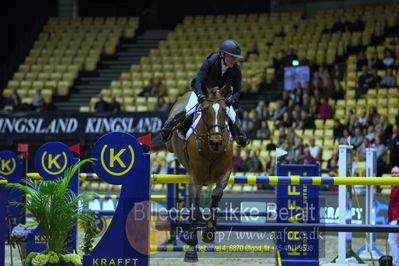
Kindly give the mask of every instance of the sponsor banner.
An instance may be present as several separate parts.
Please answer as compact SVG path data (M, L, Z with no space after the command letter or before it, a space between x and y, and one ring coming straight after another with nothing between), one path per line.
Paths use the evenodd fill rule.
M0 115L0 138L23 139L51 139L56 137L60 137L64 139L76 139L77 135L81 139L97 139L106 133L118 131L132 134L136 136L159 132L164 122L167 118L166 112L140 112L128 113L124 112L118 113L89 113L69 112L35 113L20 113L5 115Z

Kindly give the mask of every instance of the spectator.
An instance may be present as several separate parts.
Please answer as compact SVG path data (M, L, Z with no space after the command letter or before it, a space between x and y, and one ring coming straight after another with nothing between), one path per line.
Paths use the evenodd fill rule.
M121 107L120 103L116 100L116 96L112 96L111 101L109 104L108 109L109 112L119 112L121 111Z
M385 171L385 170L387 167L386 158L387 160L387 147L382 142L380 137L376 135L375 139L375 143L377 162L377 176L381 176Z
M338 168L337 159L331 159L328 164L326 169L329 176L337 176L338 174Z
M392 134L392 127L389 123L386 117L387 116L381 115L380 114L379 121L375 127L376 132L378 130L376 129L381 129L382 132L381 133L382 139L386 139L385 140Z
M270 139L270 135L271 133L266 120L262 120L261 122L261 126L257 131L256 138L259 139Z
M348 121L347 128L349 129L350 133L354 133L356 127L357 127L361 126L358 121L358 119L353 113L352 115L348 115Z
M358 158L359 161L365 161L366 159L366 149L370 147L370 143L372 143L366 138L364 138L363 141L363 143L357 148Z
M327 164L328 166L331 165L331 161L334 160L337 162L338 162L339 158L339 150L338 148L334 148L332 152L331 158L327 161Z
M290 92L288 91L283 91L282 94L282 98L281 102L282 101L284 106L288 106L288 103L290 99L291 101ZM278 106L278 103L277 104Z
M338 64L334 64L332 74L331 72L331 77L334 81L334 85L337 81L338 83L343 80L344 74L342 70L341 69Z
M387 48L384 51L384 57L382 61L386 69L387 68L394 68L395 66L395 58L394 58L391 50Z
M399 136L398 125L394 124L392 128L392 134L388 139L387 145L389 149L390 153L390 165L391 167L399 165Z
M249 111L245 110L244 110L242 114L242 126L243 128L247 127L247 124L251 121L253 120L249 117Z
M157 110L158 111L162 112L169 113L171 106L170 104L166 102L165 97L158 97Z
M309 113L313 118L315 117L318 112L318 105L319 105L317 101L315 96L312 96L310 99L310 106L308 107ZM314 90L317 91L319 90Z
M306 94L310 94L312 91L311 83L307 81L308 82L304 82L302 90L303 90L302 98L303 100L303 95Z
M348 129L349 128L345 128L344 127L342 136L339 140L339 144L342 145L348 145L348 138L350 137L350 133Z
M324 119L328 119L333 117L333 108L329 105L327 96L326 98L321 98L321 103L319 107L318 108L318 112L317 117L320 118Z
M356 127L354 131L354 135L352 139L351 137L351 143L354 147L356 150L363 142L364 138L363 134L363 130L362 127L358 127L360 126Z
M381 82L382 82L382 78L378 75L377 70L370 70L370 72L373 76L373 81L370 85L369 83L369 88L380 88Z
M262 99L260 102L259 100L257 107L256 106L257 117L261 120L268 120L269 118L269 112L267 107L264 101Z
M280 146L286 141L287 137L286 129L284 127L280 127L282 128L279 128L279 133L278 146Z
M279 129L283 127L286 128L288 128L292 126L291 114L288 112L284 112L282 120L279 121L277 125L277 129Z
M363 69L365 67L363 66L368 66L368 61L366 55L364 51L360 51L357 56L357 66L356 70L359 71Z
M368 120L370 124L375 125L378 123L379 119L380 116L376 107L377 106L371 106L370 105L369 110Z
M277 120L281 119L281 118L286 110L286 107L284 106L282 101L277 101L277 107L276 109L273 113L273 120Z
M367 135L364 137L366 138L371 142L373 142L375 138L374 126L371 123L367 128Z
M284 67L286 63L286 54L284 50L280 50L277 55L277 57L273 58L273 66L275 70L275 75L277 80L282 81L284 77Z
M388 223L391 225L398 225L399 207L399 186L393 186L391 191L389 203L388 208ZM399 233L389 233L388 236L388 243L389 243L392 254L392 265L396 265L395 266L399 265ZM393 166L391 171L392 177L399 177L399 167L395 166Z
M315 129L315 123L314 118L308 111L304 109L303 111L302 109L301 117L303 118L302 125L300 128L305 129Z
M107 102L103 99L103 95L101 94L99 95L99 99L95 104L95 108L94 106L95 111L100 113L103 112L107 112L108 110L109 105L108 102Z
M247 160L244 161L244 168L246 172L262 172L262 165L255 151L250 149Z
M339 119L335 118L334 120L333 131L333 136L334 140L340 139L343 135L344 125L342 125Z
M312 85L314 89L317 89L322 87L322 80L319 76L319 73L316 71L314 71L312 75Z
M15 111L20 111L21 109L21 99L19 95L17 90L15 89L12 90L12 95L7 98L6 101L6 105L8 105L12 106L12 110Z
M386 72L386 74L382 79L381 83L381 87L389 88L394 87L396 87L396 77L393 75L392 70L391 68L388 68Z
M312 136L309 140L309 147L310 153L315 160L320 161L321 151L320 147L315 144L315 138L313 137Z
M233 172L238 172L242 171L243 163L244 161L242 157L241 158L240 150L238 149L234 149L233 152L232 173Z
M247 123L246 127L243 127L244 130L246 130L247 136L250 139L255 139L256 137L257 127L256 129L255 122L252 120Z
M168 168L169 166L167 161L166 160L162 160L161 163L160 169L159 170L159 174L168 174Z
M301 116L299 111L295 110L293 110L291 114L292 118L292 124L291 128L294 129L300 129L302 120Z
M32 104L33 108L37 111L43 111L44 105L44 100L42 94L42 90L37 88L36 93L32 99Z
M364 127L366 127L368 123L368 118L366 117L366 113L365 111L361 111L358 118L357 123Z
M153 79L149 79L147 84L144 88L139 94L139 96L144 97L142 96L149 97L151 94L151 92L154 85L154 81Z
M293 99L290 99L288 102L288 107L287 105L286 112L292 113L291 112L296 109L297 106L300 106L298 105L296 105Z
M299 164L315 164L316 162L316 160L312 157L310 153L310 149L307 147L305 148L304 149L304 154L300 157L299 162Z
M374 76L370 73L368 68L367 65L363 65L362 70L362 74L359 76L358 81L358 86L356 90L356 98L360 98L363 94L365 94L369 88L373 88L373 84L375 84Z
M377 51L375 51L372 58L368 60L368 68L374 70L381 70L385 68L385 67L381 59L380 59Z

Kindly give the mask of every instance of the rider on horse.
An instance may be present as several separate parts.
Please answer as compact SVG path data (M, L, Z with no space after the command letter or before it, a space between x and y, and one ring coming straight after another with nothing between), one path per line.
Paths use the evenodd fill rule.
M166 121L164 126L161 130L161 134L165 142L169 139L172 129L179 123L183 122L185 118L196 112L196 106L198 103L202 104L204 97L203 88L212 88L216 86L220 88L224 86L231 87L230 92L225 95L225 102L228 110L227 112L230 120L234 125L233 135L238 144L243 147L244 147L250 143L244 131L240 126L240 121L236 116L234 109L238 107L238 102L240 95L242 74L239 64L236 63L236 58L242 58L240 45L235 40L226 40L221 44L219 53L211 53L201 67L198 74L192 80L191 85L196 97L191 97L186 107L186 110L179 113Z

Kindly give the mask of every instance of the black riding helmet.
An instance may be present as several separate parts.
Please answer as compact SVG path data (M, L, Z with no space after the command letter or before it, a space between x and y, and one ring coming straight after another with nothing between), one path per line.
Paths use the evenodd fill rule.
M241 59L245 57L241 56L241 49L239 43L234 40L225 40L220 46L220 51L222 51L230 55Z

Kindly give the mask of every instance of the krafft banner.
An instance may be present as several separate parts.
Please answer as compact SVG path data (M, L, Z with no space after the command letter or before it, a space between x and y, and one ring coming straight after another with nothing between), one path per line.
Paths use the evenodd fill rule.
M0 138L23 139L32 139L36 138L45 139L51 139L55 137L61 137L64 139L74 139L78 138L89 139L96 139L105 133L117 131L129 133L138 136L150 133L157 133L161 129L164 122L167 118L166 112L142 112L128 113L124 112L118 113L90 113L68 112L53 112L51 113L20 113L5 115L0 115Z

